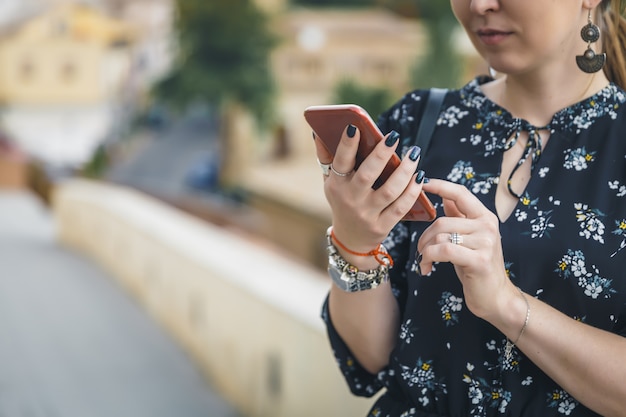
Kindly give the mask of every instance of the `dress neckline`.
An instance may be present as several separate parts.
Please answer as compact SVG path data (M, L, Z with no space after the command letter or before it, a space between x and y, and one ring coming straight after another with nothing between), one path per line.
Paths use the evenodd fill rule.
M478 113L478 121L476 125L480 130L489 132L494 141L494 148L504 153L513 147L523 132L527 132L528 139L521 157L507 179L507 188L510 194L519 199L523 197L523 193L518 193L511 188L512 178L517 171L527 160L531 161L531 176L535 171L543 152L542 138L539 132L547 130L551 136L555 131L577 133L593 124L596 120L608 114L615 113L616 105L626 100L624 92L611 82L605 87L591 96L569 106L555 113L549 123L544 126L535 126L524 119L515 117L505 108L488 98L481 89L481 85L494 79L487 76L478 76L460 90L461 98L467 106L475 108Z

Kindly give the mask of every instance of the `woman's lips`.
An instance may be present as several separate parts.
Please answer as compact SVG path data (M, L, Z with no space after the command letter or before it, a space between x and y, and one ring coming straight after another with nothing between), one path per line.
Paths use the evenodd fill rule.
M513 33L504 31L489 29L483 29L476 32L479 38L484 44L489 45L497 45L501 43Z

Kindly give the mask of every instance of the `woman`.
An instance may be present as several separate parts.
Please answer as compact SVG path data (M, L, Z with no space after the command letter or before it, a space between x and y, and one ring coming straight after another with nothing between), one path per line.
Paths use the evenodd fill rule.
M412 117L421 113L427 91L411 92L380 118L379 125L389 135L354 172L359 132L352 126L347 127L334 159L318 145L318 160L332 166L323 186L332 211L331 266L349 264L360 270L385 271L384 247L394 262L387 281L348 292L333 284L323 311L335 355L353 393L370 397L383 388L385 392L371 409L370 416L626 416L626 280L624 276L626 232L626 108L624 51L626 28L617 0L546 1L542 0L450 0L454 12L480 54L502 78L478 78L446 96L428 154L420 163L419 149L402 149L401 141L416 134ZM440 215L433 223L399 221L422 189L434 199ZM394 151L406 156L391 178L376 191L370 187ZM599 26L602 37L593 36Z

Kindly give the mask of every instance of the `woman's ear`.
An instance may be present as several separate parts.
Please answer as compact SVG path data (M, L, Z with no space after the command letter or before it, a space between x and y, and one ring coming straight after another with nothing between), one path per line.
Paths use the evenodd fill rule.
M586 14L588 10L592 10L599 6L603 1L610 1L608 0L583 0L583 7L585 11Z

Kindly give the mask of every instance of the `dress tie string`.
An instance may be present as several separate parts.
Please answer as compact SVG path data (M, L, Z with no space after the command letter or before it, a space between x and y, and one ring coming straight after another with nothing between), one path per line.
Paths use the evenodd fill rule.
M519 199L523 197L512 189L512 178L519 168L531 157L531 176L542 154L542 140L538 131L551 129L549 124L542 127L537 127L521 119L515 119L513 126L505 137L511 139L505 139L503 145L499 148L504 152L511 150L521 136L522 131L528 131L528 140L525 146L523 155L511 172L507 180L507 188L510 194Z

